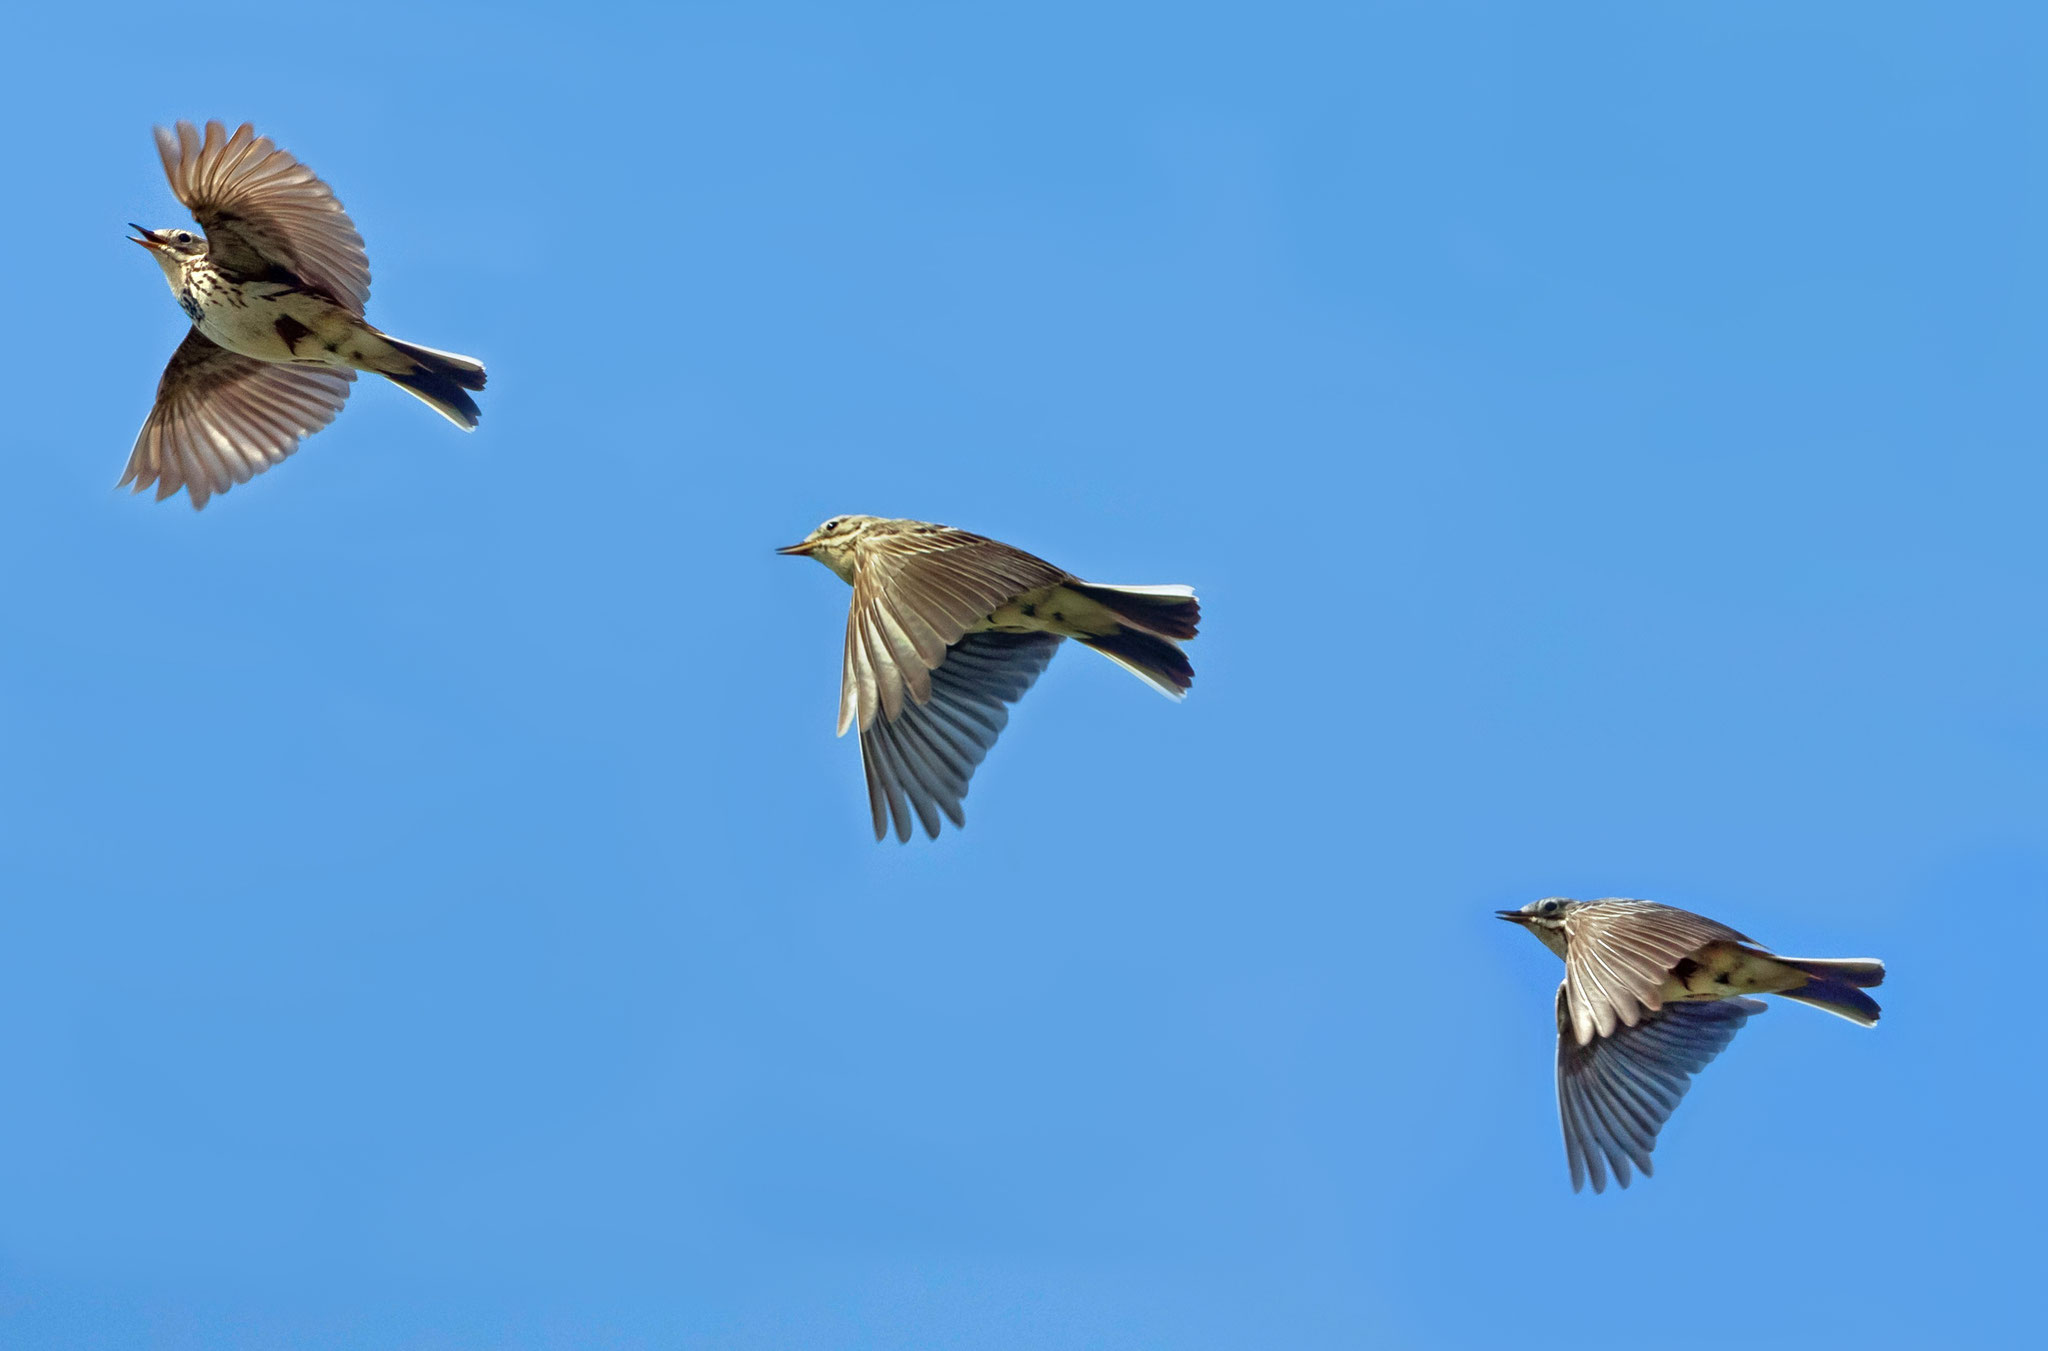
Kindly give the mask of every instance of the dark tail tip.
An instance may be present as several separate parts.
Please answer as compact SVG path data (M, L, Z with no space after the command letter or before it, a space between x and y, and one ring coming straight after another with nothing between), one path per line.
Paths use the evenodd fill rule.
M417 374L437 377L463 389L479 391L485 388L487 376L483 365L472 358L440 351L399 340L388 335L381 335L391 347L411 360Z
M481 365L465 360L451 359L431 350L408 345L404 349L415 361L422 372L438 375L463 389L479 391L486 387L486 372Z
M1798 989L1784 992L1784 997L1820 1008L1864 1025L1874 1025L1881 1018L1881 1006L1858 986L1842 979L1816 978Z
M1178 642L1196 637L1201 614L1196 597L1069 581L1070 588L1103 605L1131 625Z
M1185 653L1173 642L1141 629L1127 628L1106 636L1078 639L1088 646L1117 660L1161 688L1184 693L1192 686L1194 675L1191 664Z
M480 408L466 391L482 388L482 376L477 375L475 384L464 384L446 370L420 369L408 374L391 374L386 377L409 391L466 429L474 429L480 421Z
M1794 958L1780 958L1820 982L1841 983L1860 988L1869 988L1882 985L1887 970L1881 960L1869 958L1829 959Z

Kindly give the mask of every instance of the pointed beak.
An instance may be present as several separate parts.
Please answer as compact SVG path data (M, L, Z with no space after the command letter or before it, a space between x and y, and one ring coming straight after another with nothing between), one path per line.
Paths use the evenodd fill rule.
M131 238L131 242L152 250L160 249L162 245L157 236L157 232L131 222L129 227L136 231L140 237Z
M810 541L804 542L779 548L775 551L778 555L791 556L810 556L813 547Z
M1496 914L1498 918L1508 921L1526 925L1530 917L1521 910L1497 910Z

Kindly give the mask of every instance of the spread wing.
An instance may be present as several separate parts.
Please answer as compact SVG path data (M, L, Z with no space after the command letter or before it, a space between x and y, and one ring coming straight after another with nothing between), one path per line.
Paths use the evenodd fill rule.
M223 349L193 329L175 351L161 379L154 406L138 436L120 484L134 483L137 493L155 482L159 501L185 487L195 510L204 506L211 495L244 482L291 454L301 438L331 423L348 396L354 370L263 362Z
M174 193L206 230L210 260L232 275L252 278L280 265L307 284L360 316L369 295L370 275L364 245L353 223L332 192L311 170L244 123L229 137L219 121L208 121L203 139L193 124L181 120L174 131L155 128L156 143Z
M1023 593L1063 581L1068 575L1043 560L993 540L941 526L928 526L876 539L865 546L856 574L848 623L838 730L841 735L857 723L865 732L880 713L894 721L905 707L904 692L919 705L931 697L930 672L947 659L948 649L995 610Z
M929 837L937 838L941 811L957 827L964 826L963 800L973 773L1008 721L1008 704L1020 699L1042 672L1063 639L1048 633L1015 634L984 631L963 637L929 673L929 697L923 702L905 702L895 714L876 719L859 734L876 838L884 839L892 813L898 840L909 840L913 809Z
M1748 942L1745 936L1726 926L1687 911L1646 901L1610 899L1590 902L1574 910L1566 919L1567 955L1566 993L1575 1037L1583 1046L1595 1035L1610 1036L1618 1026L1635 1024L1645 1011L1655 1011L1661 1004L1658 991L1676 963L1705 945L1721 941Z
M1690 1086L1690 1079L1722 1052L1749 1017L1765 1010L1763 1002L1744 998L1674 1002L1644 1016L1639 1022L1581 1045L1573 1036L1566 986L1560 985L1557 1001L1559 1032L1557 1087L1560 1120L1574 1192L1580 1190L1589 1175L1596 1193L1604 1191L1609 1167L1622 1188L1631 1182L1631 1163L1647 1177L1652 1174L1651 1153L1659 1132Z

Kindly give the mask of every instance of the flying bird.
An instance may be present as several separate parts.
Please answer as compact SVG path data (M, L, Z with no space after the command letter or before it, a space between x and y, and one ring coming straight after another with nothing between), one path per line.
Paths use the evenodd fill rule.
M1811 959L1776 956L1732 928L1684 910L1643 900L1546 898L1497 915L1524 926L1567 964L1556 998L1558 1033L1557 1096L1565 1146L1574 1192L1590 1177L1595 1193L1605 1190L1608 1167L1624 1189L1631 1181L1631 1164L1649 1177L1655 1138L1697 1074L1723 1050L1749 1017L1768 1008L1748 995L1777 995L1823 1009L1865 1027L1876 1025L1881 1007L1863 990L1882 984L1886 967L1876 958Z
M468 392L485 387L485 368L472 358L401 342L363 319L371 279L362 239L330 188L295 158L243 123L230 138L219 121L208 121L204 135L184 120L174 130L155 128L156 141L172 190L205 231L137 226L133 241L150 251L193 327L169 361L120 483L139 492L155 483L159 501L184 487L194 509L283 459L336 416L359 369L383 375L467 431L476 427L480 411Z
M1088 583L1031 554L979 535L918 521L852 515L832 517L782 554L815 558L852 586L837 734L858 726L875 836L884 839L892 817L899 841L910 839L912 813L934 839L942 815L960 828L970 778L1007 722L1008 708L1031 687L1066 637L1098 650L1174 700L1184 696L1194 675L1179 642L1195 637L1201 610L1191 588L1180 586L1112 586Z

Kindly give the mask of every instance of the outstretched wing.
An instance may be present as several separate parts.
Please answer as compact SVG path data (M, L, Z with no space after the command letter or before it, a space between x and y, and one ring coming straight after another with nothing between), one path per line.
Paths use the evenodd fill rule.
M246 481L292 453L301 438L327 426L346 402L354 370L263 362L223 349L193 328L174 353L160 381L155 403L137 438L119 485L133 483L138 493L155 482L159 501L184 486L195 509L203 508L210 496Z
M968 532L932 525L881 537L864 547L849 614L838 730L842 735L853 725L868 730L879 713L895 720L905 705L904 693L920 705L932 696L929 672L947 659L948 650L993 611L1021 594L1065 580L1065 572L1028 553Z
M1749 1017L1765 1010L1763 1002L1744 998L1674 1002L1643 1016L1639 1022L1581 1045L1573 1035L1565 985L1560 985L1557 999L1558 1043L1557 1089L1560 1120L1574 1192L1580 1190L1590 1174L1595 1193L1604 1191L1610 1166L1620 1187L1631 1182L1631 1164L1646 1176L1652 1174L1651 1155L1659 1132L1690 1086L1690 1079L1722 1052Z
M309 169L244 122L230 138L219 121L208 121L203 139L193 124L181 120L174 131L156 127L156 142L173 191L205 229L211 261L233 276L255 277L278 265L360 316L370 291L370 275L363 240L331 189Z
M860 739L876 839L885 838L892 813L898 840L909 840L913 810L929 836L937 837L941 812L957 827L964 826L963 802L970 778L1008 721L1008 705L1021 698L1042 672L1063 639L1048 633L1013 634L983 631L962 638L929 673L929 696L922 702L905 702L894 712L877 718L860 732Z
M1661 1002L1658 992L1678 961L1714 941L1748 942L1744 934L1689 911L1642 900L1602 899L1579 906L1566 916L1567 962L1566 988L1574 1036L1583 1045L1596 1035L1609 1036L1619 1026L1634 1025L1645 1012L1657 1010Z

